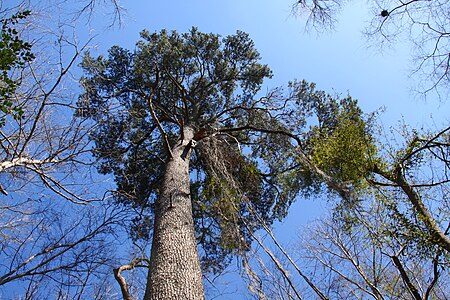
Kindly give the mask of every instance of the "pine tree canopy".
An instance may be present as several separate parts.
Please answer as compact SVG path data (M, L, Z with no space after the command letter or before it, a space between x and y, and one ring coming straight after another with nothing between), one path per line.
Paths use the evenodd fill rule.
M290 83L287 92L276 88L263 97L257 95L265 78L270 78L272 74L268 66L260 63L260 56L249 36L243 32L224 37L199 32L196 28L184 34L165 31L153 33L144 30L134 52L115 46L110 49L108 55L95 58L86 52L82 65L86 73L81 82L86 91L79 99L79 116L92 119L96 125L91 137L95 144L94 152L99 161L99 170L105 174L114 174L117 185L116 200L120 203L133 206L138 212L131 233L135 239L147 239L151 236L153 204L158 195L166 162L171 159L171 148L182 140L187 127L195 132L191 145L193 150L190 159L191 196L195 228L204 270L217 272L223 269L230 258L230 254L248 249L251 239L250 232L261 226L254 216L259 215L267 224L285 217L289 207L300 192L306 194L320 189L321 184L298 157L300 148L307 157L318 143L317 137L324 134L322 128L328 127L327 145L333 143L332 131L340 126L329 127L341 106L345 106L347 114L340 117L356 121L355 134L364 134L361 121L362 115L354 100L338 102L322 92L315 91L315 86L302 81ZM306 126L313 116L317 117L321 131ZM321 158L334 155L325 151ZM355 161L362 154L355 153ZM317 154L314 159L321 161Z

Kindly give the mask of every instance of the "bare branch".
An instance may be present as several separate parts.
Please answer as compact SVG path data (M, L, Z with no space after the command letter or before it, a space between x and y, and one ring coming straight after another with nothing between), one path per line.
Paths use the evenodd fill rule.
M114 276L116 280L119 284L121 289L123 299L126 300L132 300L131 294L129 292L128 285L125 278L121 275L121 272L124 271L133 269L137 267L144 267L148 268L150 263L148 259L146 258L134 258L130 263L130 264L120 266L120 267L113 269ZM146 264L141 264L143 262Z
M401 251L395 255L391 256L395 266L396 266L399 271L403 281L408 288L409 291L414 298L416 300L422 300L422 298L417 289L411 281L405 269L398 256L401 252Z

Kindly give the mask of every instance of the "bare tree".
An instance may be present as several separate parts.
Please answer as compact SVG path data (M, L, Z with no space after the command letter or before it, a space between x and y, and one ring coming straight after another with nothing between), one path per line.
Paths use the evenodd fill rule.
M50 69L45 66L31 64L20 73L22 85L10 101L23 108L24 114L21 118L15 118L5 115L6 123L0 130L0 145L3 159L0 164L0 170L3 174L3 193L18 191L23 188L23 184L35 183L39 181L58 195L75 203L86 203L90 199L83 198L82 194L75 190L76 184L71 175L78 163L88 164L85 153L89 152L86 140L88 129L80 120L72 118L71 114L70 103L60 98L58 94L60 86L71 67L75 62L82 49L75 49L75 53L67 65L61 61L57 64L55 69ZM47 76L48 72L57 74L54 79Z
M5 298L21 297L28 299L52 297L62 299L73 299L85 297L100 299L109 298L115 291L110 289L109 279L112 274L112 265L118 264L113 254L114 233L119 234L119 222L125 220L124 210L108 204L108 184L94 172L88 137L91 128L84 120L74 117L75 108L73 104L77 90L77 83L72 72L80 54L84 51L90 41L80 45L76 38L67 34L73 28L60 24L51 30L43 29L39 16L34 10L13 24L15 30L8 31L15 41L27 41L26 45L16 42L26 53L31 52L30 58L9 66L6 74L15 87L1 94L2 106L0 114L0 190L3 195L0 210L0 232L2 239L0 246L2 261L0 267L0 291ZM3 21L25 8L30 8L25 1L15 6L2 5L1 10ZM18 108L15 110L3 109L7 107Z
M345 299L447 299L448 292L448 256L443 255L439 250L421 256L414 252L414 248L394 236L386 235L387 231L392 229L388 210L374 202L372 207L354 212L352 228L347 227L344 223L333 218L323 219L317 222L302 234L303 237L299 243L299 255L302 259L302 264L308 271L309 276L318 283L327 294L330 299L340 298Z
M27 298L38 295L48 295L62 293L74 298L93 293L95 288L99 288L100 278L106 276L110 277L111 267L114 262L110 254L114 240L109 237L113 228L117 226L117 219L121 213L99 207L87 207L52 204L44 200L33 199L23 203L16 203L2 208L1 212L2 222L0 229L2 237L1 252L3 259L0 269L0 286L4 287L3 296L7 298L14 296L19 296ZM16 287L11 290L10 286Z
M420 82L418 92L426 94L433 90L446 94L450 77L450 58L449 54L450 44L450 32L449 19L450 3L445 0L430 1L426 0L413 0L409 1L393 0L384 1L373 0L368 2L373 17L369 25L365 28L365 33L371 43L381 45L401 40L409 39L414 50L415 63L412 68L412 74L417 75ZM333 28L338 19L338 15L342 8L349 1L335 0L331 1L323 0L300 0L293 3L293 13L297 15L307 15L307 25L319 30L325 30Z
M316 297L323 300L328 300L324 293L304 271L277 239L270 226L264 220L255 209L252 208L252 204L244 200L254 218L261 224L263 236L258 233L253 231L247 222L243 219L242 221L251 233L256 245L252 250L250 255L243 254L242 264L244 272L249 282L249 290L255 294L258 298L277 299L306 299L306 297Z
M450 250L450 242L449 235L450 222L446 216L449 211L447 195L449 180L448 175L449 161L448 157L450 145L448 138L449 126L437 132L420 132L413 130L404 129L404 145L394 152L390 152L390 159L374 164L372 170L373 177L369 179L369 183L383 191L388 196L384 200L387 206L395 212L406 235L410 232L413 236L417 235L420 244L437 246L448 254ZM414 222L407 220L418 220Z
M85 25L101 15L102 20L107 16L104 26L108 27L121 26L123 25L126 10L121 4L121 0L82 0L78 1L70 0L51 0L47 1L25 0L10 1L0 0L0 11L6 11L10 10L17 11L29 10L36 14L49 18L54 18L55 24L61 23L68 24L82 23Z

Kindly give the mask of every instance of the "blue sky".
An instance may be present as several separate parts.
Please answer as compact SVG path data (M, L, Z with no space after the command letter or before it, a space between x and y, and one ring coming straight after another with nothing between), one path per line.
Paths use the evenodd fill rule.
M265 89L286 84L290 79L304 79L317 83L318 87L328 92L346 95L348 93L358 100L365 111L372 111L384 106L387 109L382 119L390 123L403 117L409 123L427 123L431 113L438 119L445 117L442 106L431 98L425 102L410 91L417 85L409 77L411 66L411 50L408 43L398 42L390 48L379 51L377 46L367 42L361 32L372 17L366 6L357 3L346 6L339 18L339 22L335 31L319 35L312 31L306 32L304 24L304 18L292 16L291 11L292 0L272 1L267 0L227 1L206 1L202 0L186 1L137 1L122 1L122 5L127 11L122 29L105 29L104 25L106 20L97 13L93 33L98 35L95 40L99 47L99 53L103 53L111 46L116 44L132 49L139 38L139 32L144 28L154 32L164 29L186 32L193 26L198 27L200 31L217 33L223 35L231 34L238 30L246 31L254 41L262 56L263 61L269 65L274 73L274 79L266 82Z

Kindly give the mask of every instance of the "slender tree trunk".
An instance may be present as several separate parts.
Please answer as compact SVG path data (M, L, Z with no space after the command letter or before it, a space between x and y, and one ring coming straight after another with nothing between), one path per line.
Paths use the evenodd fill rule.
M441 229L423 202L421 197L415 189L409 184L405 178L402 173L401 167L397 168L394 180L401 188L407 196L420 218L424 223L428 230L431 236L431 241L435 244L440 246L450 253L450 238Z
M384 178L396 184L401 188L408 198L419 218L425 225L429 233L431 238L431 242L441 247L450 253L450 238L446 234L446 232L442 231L434 218L422 200L420 195L413 186L409 184L407 180L404 176L402 166L398 165L395 169L393 173L386 172L375 166L373 172L380 175Z
M161 191L155 209L154 229L149 272L144 300L196 299L204 299L202 276L194 230L190 192L189 161L191 151L193 132L191 128L185 127L183 140L172 147L172 158L167 163Z

